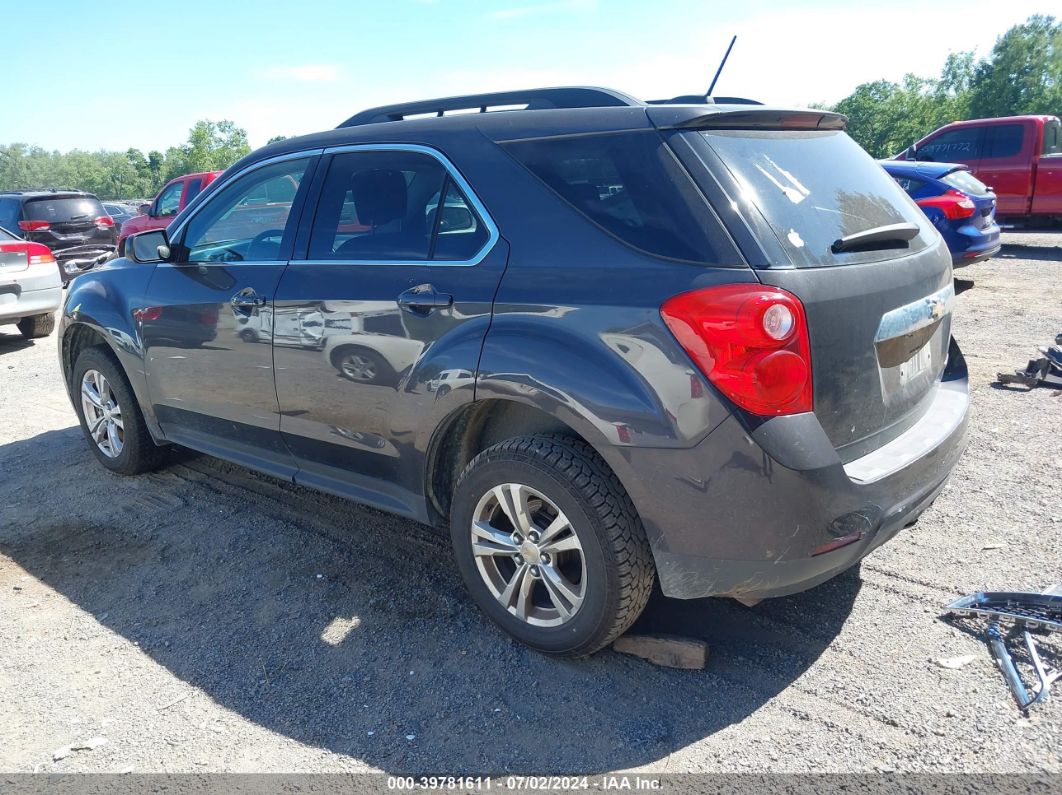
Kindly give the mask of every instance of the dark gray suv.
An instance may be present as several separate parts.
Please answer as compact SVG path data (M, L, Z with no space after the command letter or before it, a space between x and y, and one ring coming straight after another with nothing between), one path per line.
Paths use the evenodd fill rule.
M941 237L894 181L843 132L845 118L828 112L731 105L650 104L604 89L572 88L473 96L381 108L356 115L335 130L279 142L246 156L217 180L165 230L138 234L122 257L75 280L62 313L60 343L65 380L92 452L111 471L132 475L160 464L165 444L183 445L450 531L457 565L476 603L510 634L544 652L590 654L621 634L641 612L656 580L670 597L732 596L747 602L806 590L850 566L914 521L939 493L963 448L969 403L965 363L950 333L953 293L950 255Z

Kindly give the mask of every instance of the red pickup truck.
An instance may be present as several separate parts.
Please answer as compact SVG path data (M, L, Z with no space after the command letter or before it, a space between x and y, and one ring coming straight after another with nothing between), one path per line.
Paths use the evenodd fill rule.
M173 179L165 185L151 203L141 207L142 214L128 220L122 224L118 238L118 252L120 256L124 254L124 241L128 236L145 231L164 228L208 185L220 175L223 171L213 171L185 175Z
M1056 116L1030 115L953 122L927 135L894 159L961 163L967 165L976 177L994 190L998 200L997 215L1010 220L1062 218L1062 123Z

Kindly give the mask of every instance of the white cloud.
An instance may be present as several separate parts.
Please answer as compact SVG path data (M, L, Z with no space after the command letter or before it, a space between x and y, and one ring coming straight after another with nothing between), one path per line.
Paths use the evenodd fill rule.
M260 72L261 76L270 80L287 80L299 82L307 82L320 83L337 81L341 75L342 69L338 65L322 64L304 64L302 65L276 66L265 69Z

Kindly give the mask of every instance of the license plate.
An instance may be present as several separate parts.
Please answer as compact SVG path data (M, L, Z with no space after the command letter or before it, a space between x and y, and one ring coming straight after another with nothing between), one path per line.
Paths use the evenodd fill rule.
M932 350L931 343L928 343L917 351L911 358L899 365L899 381L901 388L930 369L932 364Z

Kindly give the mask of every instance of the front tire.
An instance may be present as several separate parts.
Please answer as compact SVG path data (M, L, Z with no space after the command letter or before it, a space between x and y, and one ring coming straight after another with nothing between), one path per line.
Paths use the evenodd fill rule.
M29 339L48 337L55 330L55 317L54 313L47 313L24 318L18 322L17 327L24 338Z
M97 459L108 469L118 474L135 475L158 468L163 459L163 450L154 443L144 421L143 415L125 375L110 352L100 347L84 349L74 365L75 408L85 437Z
M492 446L475 457L457 482L451 512L451 536L459 569L474 600L506 633L546 654L575 657L589 655L612 642L638 618L647 603L655 578L651 553L641 522L627 493L601 458L583 441L563 436L519 437Z

